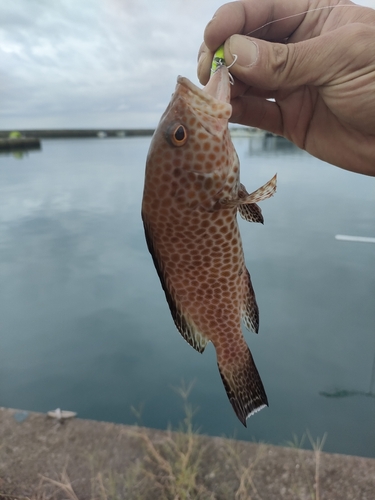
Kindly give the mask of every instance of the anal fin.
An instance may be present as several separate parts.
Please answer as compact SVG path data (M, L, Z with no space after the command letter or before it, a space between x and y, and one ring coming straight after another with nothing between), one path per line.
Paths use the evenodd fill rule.
M182 312L178 308L174 302L170 300L170 295L163 286L166 296L169 307L175 324L178 330L184 339L196 350L202 354L206 346L209 341L204 335L200 333L192 323L193 322L188 321Z
M243 287L243 306L242 313L243 321L247 329L257 334L259 330L259 311L254 291L251 280L250 275L247 269L245 267L245 271L243 274L244 278Z

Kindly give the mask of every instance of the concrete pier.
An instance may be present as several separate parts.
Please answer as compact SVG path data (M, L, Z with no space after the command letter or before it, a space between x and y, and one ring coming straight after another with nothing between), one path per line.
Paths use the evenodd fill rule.
M373 500L375 496L375 460L371 459L229 440L189 434L183 434L74 418L61 422L44 414L0 408L0 499L70 499L87 500L110 498L129 499L188 498L225 500L232 499L281 500ZM190 492L190 496L180 495L181 489Z

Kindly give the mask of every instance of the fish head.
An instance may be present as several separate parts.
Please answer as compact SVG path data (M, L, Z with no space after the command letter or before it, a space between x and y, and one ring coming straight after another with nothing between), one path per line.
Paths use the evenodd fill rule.
M213 170L221 167L220 161L225 153L226 141L225 137L228 133L228 123L232 110L230 103L230 87L229 74L226 67L222 65L212 76L208 84L202 89L193 84L189 79L179 76L174 94L156 129L147 159L150 163L155 158L160 161L159 156L162 152L164 158L170 159L175 166L187 170L212 172Z
M204 140L202 133L206 132L211 136L216 137L216 140L220 140L227 129L228 123L232 110L230 103L230 87L229 74L226 67L222 66L214 73L206 86L202 90L193 84L189 79L179 76L177 82L176 90L172 98L171 106L165 117L167 122L171 120L181 121L187 132L186 142L187 144L189 136L202 142ZM169 138L173 143L173 136ZM167 133L171 133L170 129Z

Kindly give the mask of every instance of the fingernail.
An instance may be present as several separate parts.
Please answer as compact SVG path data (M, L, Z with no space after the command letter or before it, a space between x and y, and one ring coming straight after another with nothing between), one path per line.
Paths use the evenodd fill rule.
M237 55L236 64L246 67L251 66L255 64L258 58L259 52L259 48L257 44L248 38L244 36L238 35L234 35L230 38L229 45L229 49L234 60Z

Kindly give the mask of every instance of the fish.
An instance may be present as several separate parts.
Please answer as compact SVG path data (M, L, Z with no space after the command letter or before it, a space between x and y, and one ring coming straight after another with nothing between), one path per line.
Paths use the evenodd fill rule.
M246 221L263 223L263 215L257 203L273 195L276 189L276 176L250 195L240 181L240 169L239 160L231 139L228 124L232 109L230 102L230 76L226 65L221 65L214 73L205 87L199 88L186 77L178 76L175 92L153 135L146 160L145 179L141 212L147 245L161 283L175 325L182 336L195 350L202 353L209 342L214 345L220 375L229 400L238 418L245 427L248 417L268 405L266 392L241 328L242 321L249 330L257 333L259 326L259 312L249 272L246 267L237 218L237 211Z

